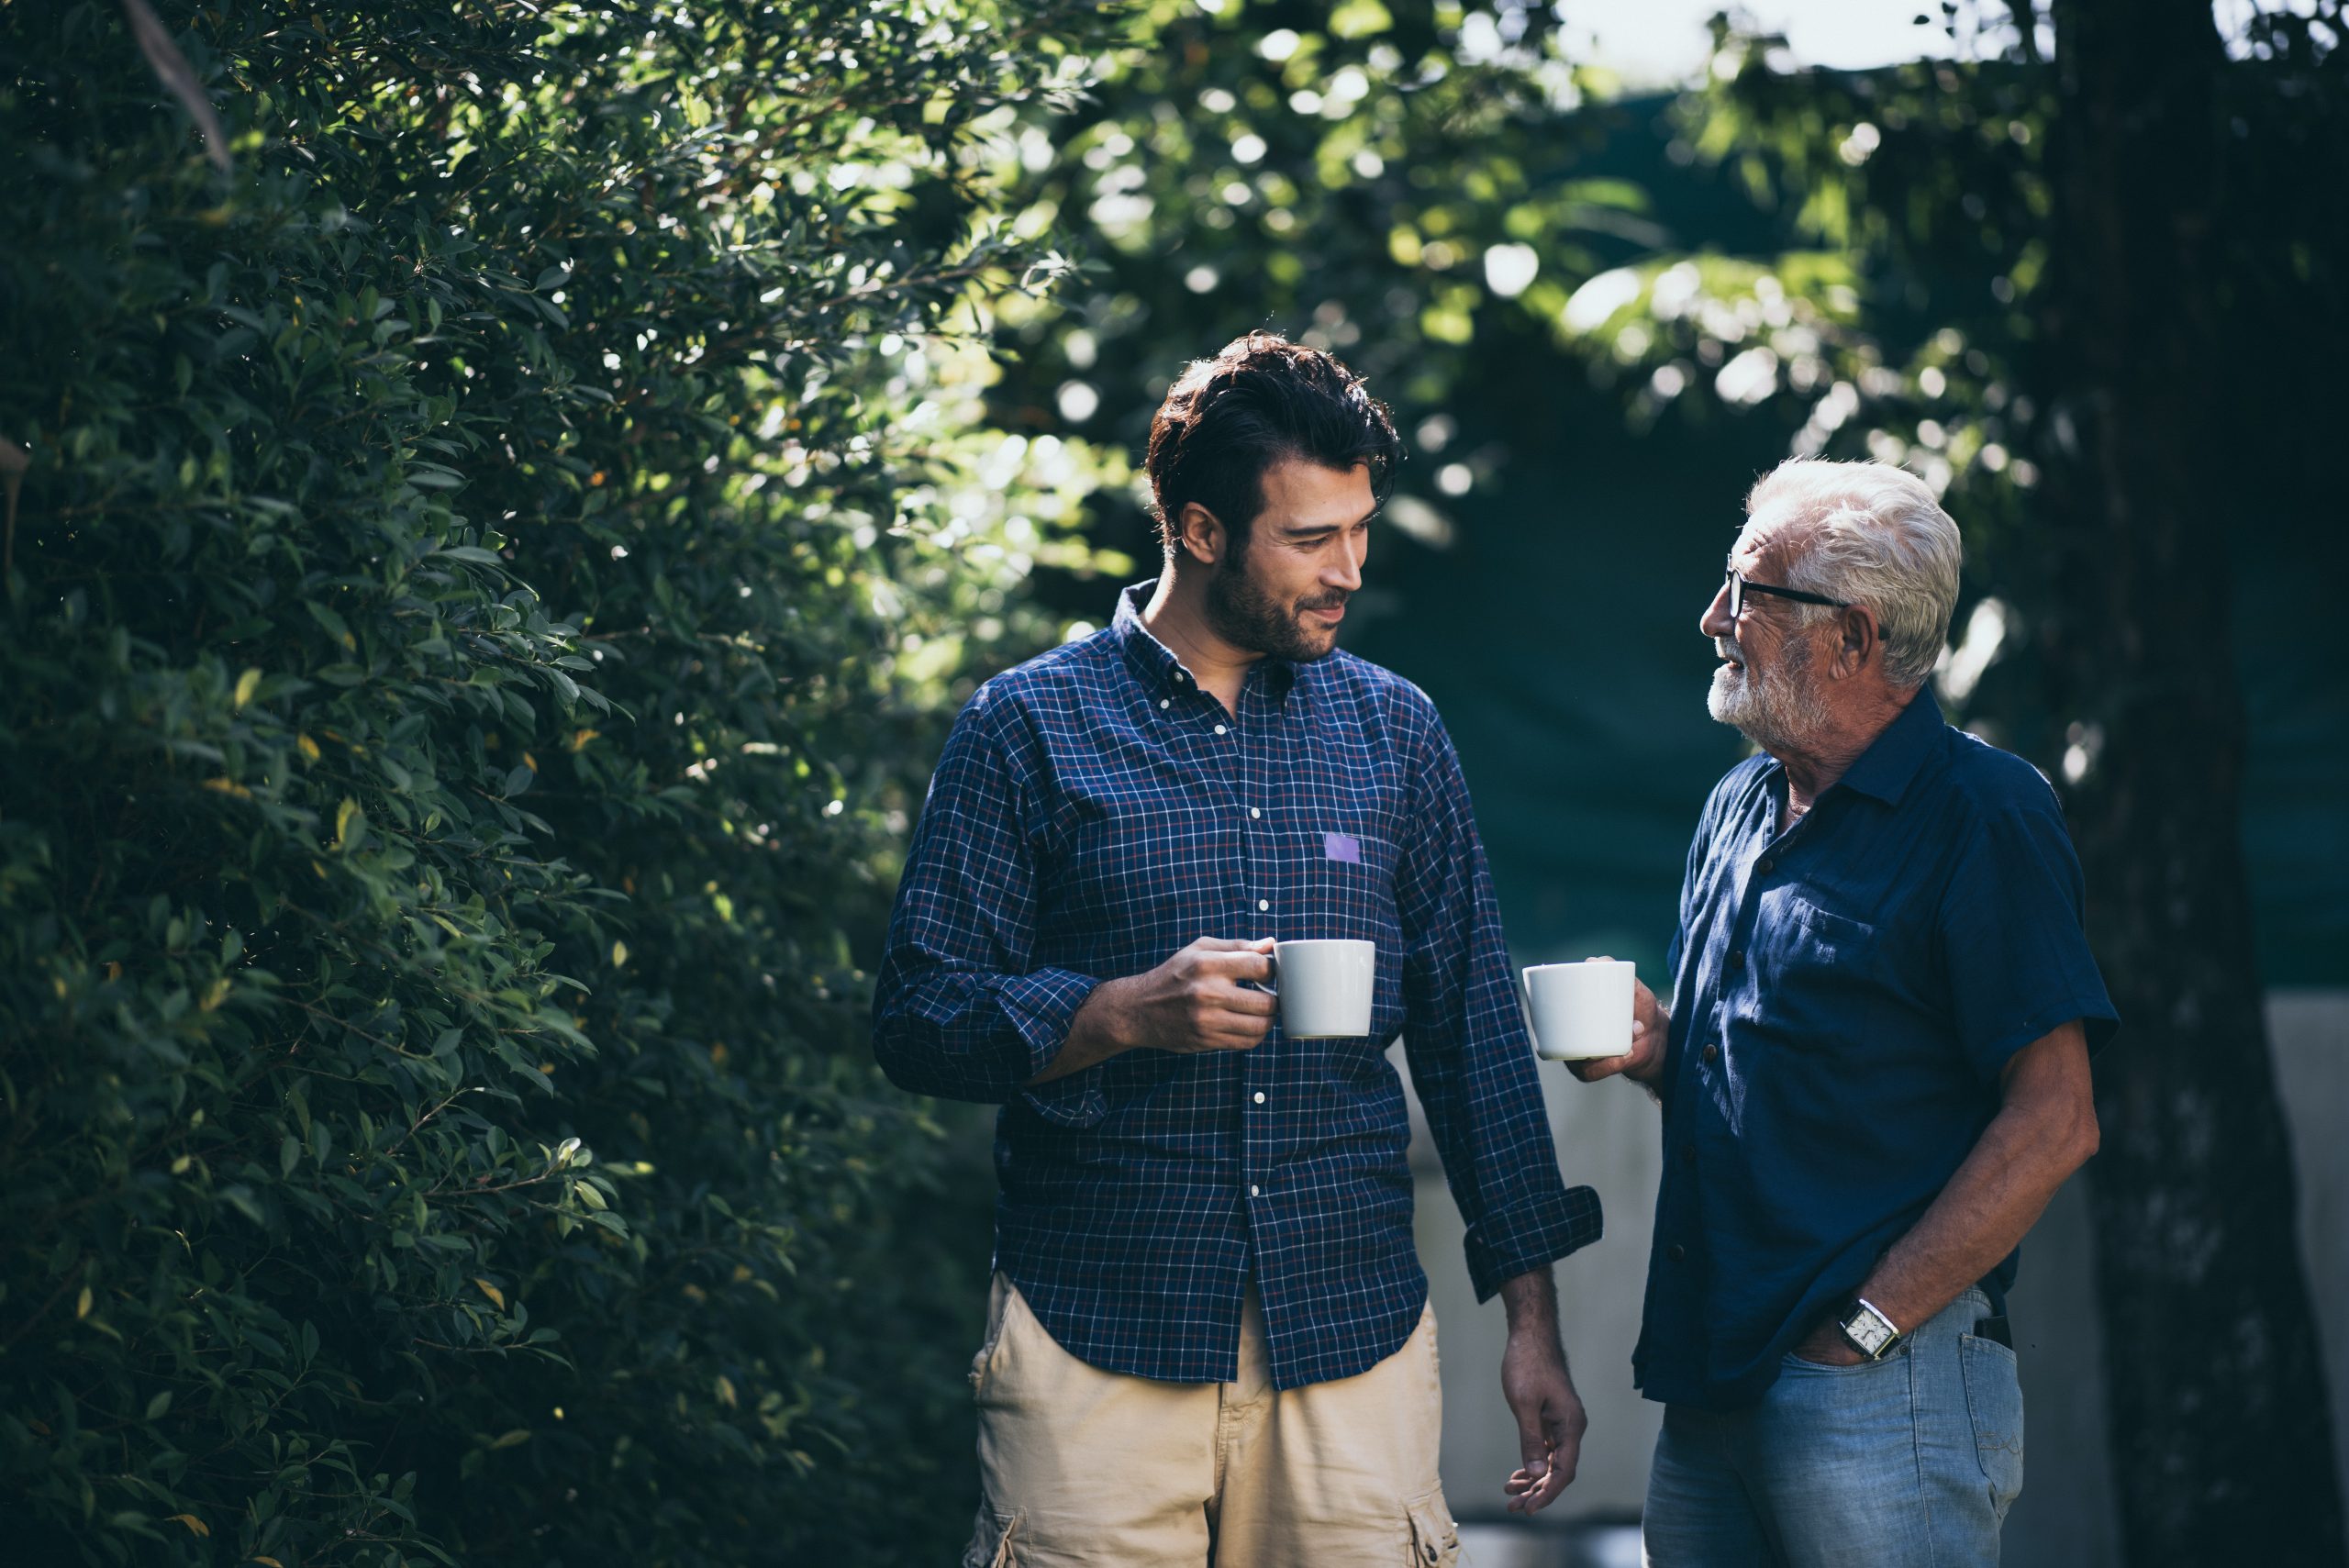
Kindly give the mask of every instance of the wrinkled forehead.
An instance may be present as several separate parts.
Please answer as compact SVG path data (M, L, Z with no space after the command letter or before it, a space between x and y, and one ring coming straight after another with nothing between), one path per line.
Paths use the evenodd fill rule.
M1728 561L1732 567L1748 573L1781 571L1801 554L1809 530L1790 503L1766 504L1751 516L1742 528L1731 550Z

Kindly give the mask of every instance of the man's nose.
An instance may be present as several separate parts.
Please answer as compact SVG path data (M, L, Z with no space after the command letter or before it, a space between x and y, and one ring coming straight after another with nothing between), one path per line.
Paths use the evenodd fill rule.
M1735 625L1729 613L1728 601L1729 585L1725 582L1700 617L1699 626L1700 633L1709 639L1734 640Z
M1366 540L1358 543L1350 543L1341 553L1333 573L1324 573L1324 580L1330 586L1341 588L1350 593L1359 590L1362 583L1362 568L1366 559L1367 544Z

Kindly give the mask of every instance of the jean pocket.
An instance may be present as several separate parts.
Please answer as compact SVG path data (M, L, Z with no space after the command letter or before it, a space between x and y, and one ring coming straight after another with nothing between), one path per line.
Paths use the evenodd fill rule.
M1881 1357L1865 1359L1851 1363L1815 1362L1790 1351L1781 1355L1781 1371L1792 1371L1832 1376L1860 1374L1875 1370L1904 1364L1909 1351L1909 1342L1905 1340Z
M2022 1487L2024 1459L2024 1411L2015 1352L1993 1340L1968 1334L1960 1336L1961 1366L1977 1458L1998 1517L2001 1521Z

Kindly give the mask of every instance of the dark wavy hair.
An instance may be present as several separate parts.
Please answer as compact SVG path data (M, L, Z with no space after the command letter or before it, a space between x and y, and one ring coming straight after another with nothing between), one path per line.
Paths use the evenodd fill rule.
M1184 507L1195 502L1215 516L1231 536L1236 559L1263 505L1262 475L1277 462L1297 458L1341 473L1366 464L1375 497L1383 506L1392 488L1403 451L1389 410L1365 392L1362 380L1333 356L1267 331L1253 331L1229 343L1212 358L1192 362L1172 386L1152 420L1146 462L1156 501L1162 542L1173 553Z

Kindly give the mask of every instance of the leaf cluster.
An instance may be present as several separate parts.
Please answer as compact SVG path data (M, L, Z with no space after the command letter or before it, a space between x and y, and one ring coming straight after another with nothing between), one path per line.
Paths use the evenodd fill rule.
M1776 226L1779 248L1743 254L1660 254L1589 282L1569 306L1570 326L1620 378L1636 419L1765 408L1798 423L1791 451L1902 462L1927 478L1966 528L1975 578L1941 695L1974 725L2075 784L2093 771L2103 732L2094 712L2045 712L2034 650L2067 637L2065 531L2052 525L2060 510L2095 509L2102 480L2084 470L2081 428L2096 414L2069 401L2077 369L2051 350L2069 259L2054 247L2057 189L2050 161L2065 131L2061 71L2044 6L1972 0L1945 6L1954 57L1861 72L1795 69L1776 37L1717 24L1710 83L1675 111L1691 153L1731 172ZM2321 438L2310 421L2330 395L2310 344L2349 341L2337 261L2348 241L2342 203L2319 198L2349 167L2349 58L2337 5L2248 17L2216 61L2218 256L2210 297L2165 303L2219 321L2230 358L2207 367L2212 397L2208 439L2264 473L2271 505L2321 505Z
M0 7L1 433L29 456L8 540L0 670L0 1479L26 1561L160 1563L715 1562L928 1560L942 1543L892 1501L963 1457L934 1440L962 1393L956 1349L983 1270L941 1129L879 1082L863 1047L867 961L942 708L981 672L1052 635L1021 596L1038 562L1092 569L1068 522L1104 466L1082 446L985 427L989 301L1050 286L1067 263L1004 223L988 138L1079 80L1092 9L1063 3L295 6L239 0L165 16L230 145L201 143L109 4Z
M1120 50L1075 112L1022 125L1019 195L1030 212L1091 236L1085 273L1055 311L1007 313L1007 329L1024 353L998 398L999 417L1142 447L1150 414L1180 365L1252 327L1268 326L1341 354L1396 411L1431 466L1408 465L1388 517L1426 543L1451 537L1450 506L1497 476L1511 457L1507 440L1460 441L1462 404L1499 358L1536 362L1564 340L1558 316L1572 289L1624 246L1661 242L1642 190L1584 166L1598 128L1575 117L1593 85L1564 53L1553 9L1529 5L1464 6L1453 0L1230 0L1214 6L1138 6Z

